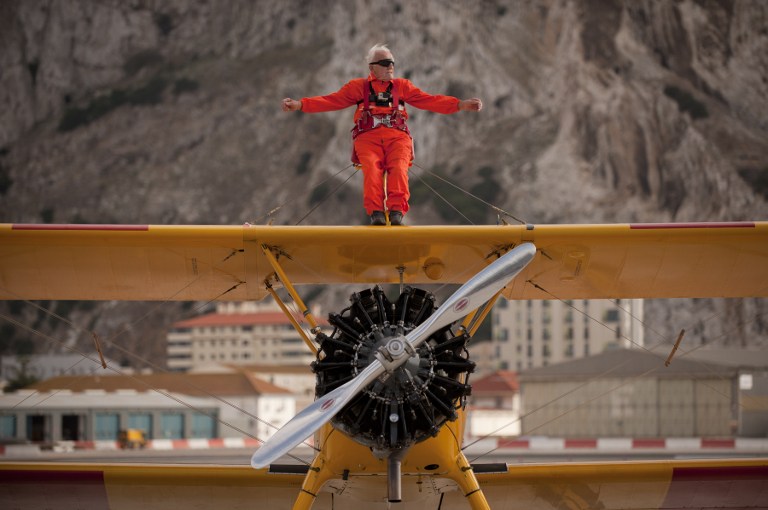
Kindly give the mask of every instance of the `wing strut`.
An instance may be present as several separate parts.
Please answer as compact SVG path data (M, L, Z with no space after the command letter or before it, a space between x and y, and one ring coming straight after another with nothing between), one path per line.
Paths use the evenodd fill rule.
M262 244L261 247L267 259L272 266L278 279L283 285L294 301L300 309L303 315L311 327L311 332L316 335L319 331L318 323L308 308L298 294L274 255L271 250L266 244ZM296 319L274 290L269 282L269 277L265 281L266 290L270 293L294 327L298 331L305 343L315 355L319 351L312 341L307 335Z
M474 336L475 333L493 307L500 296L502 291L500 291L495 295L484 305L482 309L478 308L471 312L462 323L460 327L469 333L470 336Z
M291 311L287 307L283 301L276 292L270 283L266 280L265 285L266 289L270 294L294 327L294 329L298 332L309 349L316 355L318 351L318 349L306 333Z

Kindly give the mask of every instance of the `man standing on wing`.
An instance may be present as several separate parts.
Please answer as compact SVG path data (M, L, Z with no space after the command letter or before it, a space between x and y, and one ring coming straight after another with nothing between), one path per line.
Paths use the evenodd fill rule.
M394 61L391 51L384 45L378 44L369 49L367 60L370 73L368 77L351 80L336 92L324 96L306 97L300 100L285 98L282 102L282 110L313 113L339 110L356 105L352 133L354 144L352 162L362 166L364 177L364 207L371 220L371 225L386 225L385 210L389 211L389 220L392 225L402 225L403 216L408 210L409 189L408 182L408 169L413 159L413 144L406 122L408 117L405 104L438 113L451 114L460 111L479 111L482 107L482 100L475 98L463 100L450 96L429 94L422 91L405 78L394 78ZM388 174L384 190L384 173Z

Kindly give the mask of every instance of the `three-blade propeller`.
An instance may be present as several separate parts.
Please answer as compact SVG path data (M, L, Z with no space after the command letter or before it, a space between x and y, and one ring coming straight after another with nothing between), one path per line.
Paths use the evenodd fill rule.
M504 255L482 270L458 289L449 299L426 320L404 337L395 337L377 354L375 359L354 379L317 400L300 412L279 430L252 455L251 464L254 468L263 468L280 458L334 417L347 404L377 378L386 372L391 372L406 362L415 350L435 332L461 318L487 301L508 284L535 257L536 249L533 244L524 243Z

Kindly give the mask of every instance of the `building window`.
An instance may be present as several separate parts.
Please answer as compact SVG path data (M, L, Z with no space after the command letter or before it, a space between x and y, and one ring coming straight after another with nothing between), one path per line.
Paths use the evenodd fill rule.
M192 416L191 432L190 437L195 438L211 438L215 437L216 429L214 418L205 414L196 412Z
M183 414L177 413L162 413L160 418L161 432L161 437L165 439L182 439L184 436L184 418Z
M4 415L0 417L0 439L14 439L16 436L16 416L12 415Z
M119 431L119 415L116 413L97 413L95 416L95 440L117 440Z

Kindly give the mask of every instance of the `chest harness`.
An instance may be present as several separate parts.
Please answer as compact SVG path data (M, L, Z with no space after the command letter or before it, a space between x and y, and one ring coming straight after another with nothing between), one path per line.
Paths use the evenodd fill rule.
M363 105L360 116L352 130L352 138L354 139L360 134L382 126L399 129L411 136L406 123L406 119L401 110L403 102L399 98L398 88L393 86L395 82L391 81L384 92L375 93L371 81L367 80L369 93L365 94L363 100L357 103ZM388 114L373 114L371 111L371 104L379 107L388 108L392 108L392 113Z

